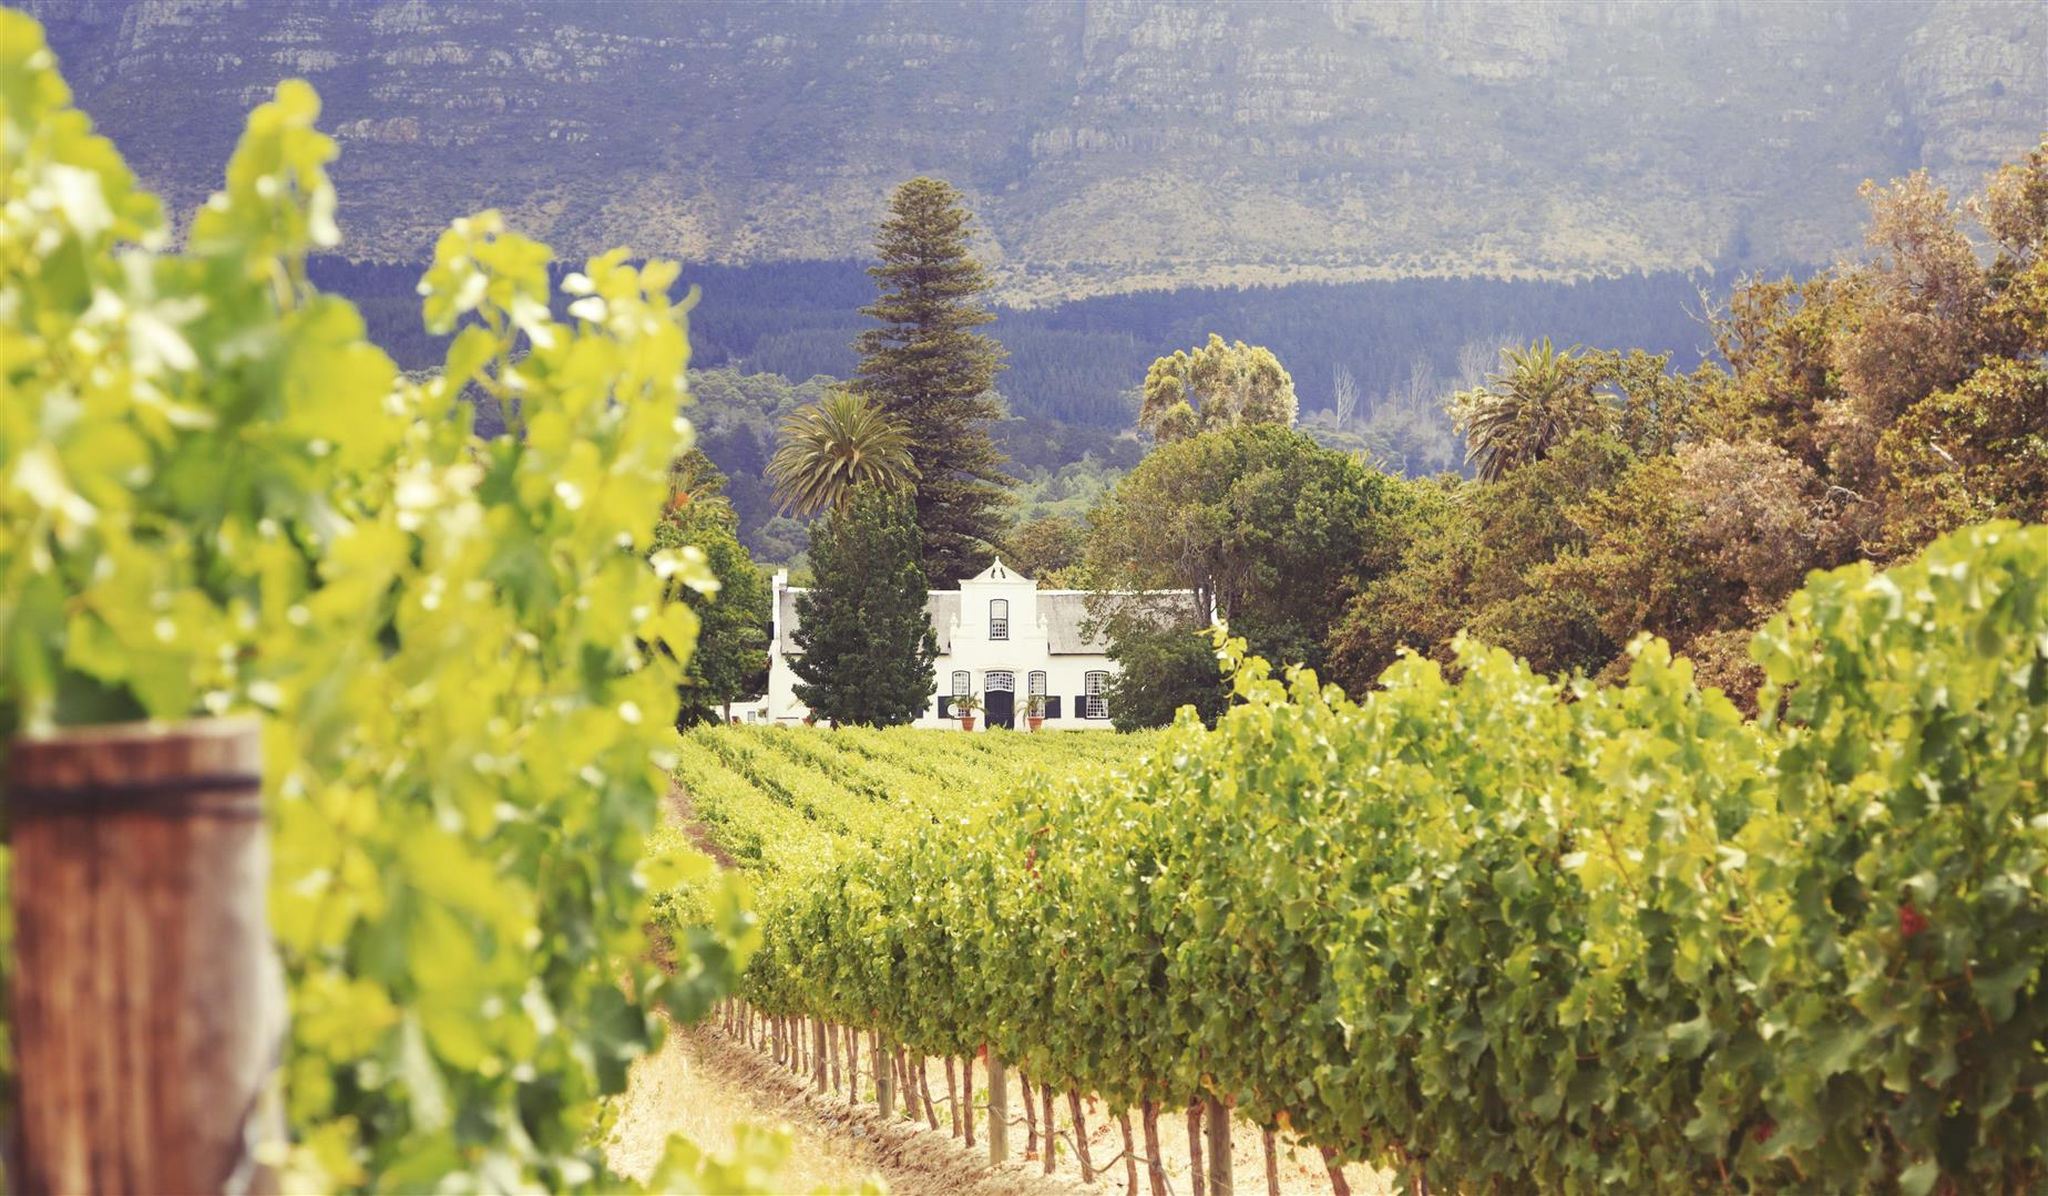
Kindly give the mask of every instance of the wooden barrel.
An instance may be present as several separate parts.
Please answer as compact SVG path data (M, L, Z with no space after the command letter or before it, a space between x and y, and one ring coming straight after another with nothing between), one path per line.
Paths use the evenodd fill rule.
M253 1157L261 1142L281 1140L273 1081L284 1021L283 987L266 920L269 853L261 800L261 732L253 719L69 729L47 737L15 739L10 748L6 797L12 850L12 898L16 929L12 1001L19 1109L8 1186L23 1193L181 1193L270 1191L276 1180Z

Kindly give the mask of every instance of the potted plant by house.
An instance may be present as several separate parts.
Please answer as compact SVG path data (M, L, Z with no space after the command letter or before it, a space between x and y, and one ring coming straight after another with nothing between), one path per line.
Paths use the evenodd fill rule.
M1041 728L1045 715L1045 694L1033 694L1028 697L1026 710L1027 724L1030 731L1036 732Z
M975 722L975 716L982 707L978 700L972 694L954 697L951 706L954 713L959 719L963 731L973 731Z

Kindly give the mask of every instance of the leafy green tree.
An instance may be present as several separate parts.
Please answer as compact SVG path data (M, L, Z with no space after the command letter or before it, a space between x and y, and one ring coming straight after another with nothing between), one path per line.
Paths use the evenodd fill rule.
M1042 585L1068 574L1081 564L1086 549L1087 527L1081 520L1054 515L1047 515L1022 523L1007 539L1002 557L1021 574L1039 580Z
M1155 359L1142 384L1138 424L1162 445L1205 432L1247 423L1263 423L1293 426L1299 406L1292 379L1271 350L1239 341L1230 344L1212 332L1206 345Z
M793 512L805 517L843 506L860 486L894 492L910 490L918 475L903 426L856 395L842 389L791 414L781 426L779 444L766 472L779 500L779 514Z
M928 584L937 588L980 572L990 559L1004 527L1005 489L1012 485L987 425L1003 413L992 389L1004 355L994 339L975 330L995 319L983 304L990 281L969 250L972 219L958 191L943 181L919 176L897 188L875 241L880 263L869 270L881 294L861 312L880 323L859 335L855 345L860 357L854 389L905 427L915 470L915 508Z
M797 598L795 642L802 651L791 664L799 680L794 693L818 717L837 724L886 725L910 722L920 714L935 691L932 666L938 646L927 610L928 591L920 563L920 541L909 499L864 487L814 528L810 552L814 584Z
M656 530L657 549L698 548L717 583L715 591L674 585L671 596L688 604L698 617L697 642L679 689L678 726L730 718L730 702L765 690L768 661L766 647L771 619L769 583L737 537L737 518L722 496L724 477L694 449L671 470L672 495L666 515Z
M1330 632L1328 667L1331 677L1355 692L1364 692L1404 647L1449 664L1457 632L1467 630L1516 654L1541 672L1598 671L1621 649L1600 630L1599 615L1581 597L1558 590L1536 593L1535 571L1561 557L1584 549L1588 534L1573 517L1574 505L1617 484L1635 458L1613 437L1580 431L1545 458L1492 483L1445 479L1403 483L1402 501L1392 504L1387 540L1397 546L1398 561L1368 580Z
M1398 552L1388 517L1400 492L1390 479L1345 454L1320 447L1304 433L1270 424L1246 424L1162 445L1120 482L1092 513L1088 560L1094 581L1107 592L1181 587L1194 591L1198 612L1214 611L1272 659L1321 666L1327 632L1361 582L1391 566ZM1116 612L1105 608L1097 617L1112 621ZM1099 605L1115 607L1113 596Z
M1109 659L1118 666L1105 692L1113 727L1122 732L1170 725L1181 706L1193 705L1204 723L1212 725L1228 704L1228 691L1206 628L1179 621L1163 622L1129 611L1113 619L1107 629L1111 640Z

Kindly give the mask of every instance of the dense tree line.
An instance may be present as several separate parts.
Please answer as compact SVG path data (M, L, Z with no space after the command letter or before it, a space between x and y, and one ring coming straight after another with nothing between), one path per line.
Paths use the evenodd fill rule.
M1688 369L1712 350L1711 332L1701 321L1701 290L1724 294L1733 279L1664 273L1558 282L1472 278L1160 290L1086 299L1030 309L997 308L990 332L1009 353L997 388L1011 414L1040 426L1068 423L1118 432L1131 426L1140 382L1154 358L1221 333L1271 349L1297 382L1304 425L1322 438L1369 450L1399 471L1418 476L1457 466L1459 450L1441 405L1446 393L1477 380L1502 346L1549 334L1560 346L1577 342L1640 346ZM682 282L701 291L690 317L694 367L777 374L792 379L851 376L858 360L853 341L867 324L857 312L875 293L860 261L687 266ZM419 368L439 360L446 347L422 332L416 319L418 267L350 263L328 258L313 266L319 284L357 300L374 335L387 338L402 367ZM1338 426L1340 376L1348 378L1355 398Z
M1529 445L1493 482L1412 483L1414 519L1400 566L1363 588L1331 641L1331 671L1354 686L1375 677L1403 643L1442 656L1461 625L1547 669L1620 676L1631 639L1649 631L1694 657L1706 679L1745 694L1761 679L1743 645L1811 570L1865 558L1885 564L1909 556L1937 535L1983 518L2048 518L2048 263L2048 142L2043 148L1992 177L1983 194L1961 206L1922 175L1867 189L1869 258L1803 280L1758 278L1736 287L1714 330L1725 367L1704 367L1682 376L1601 354L1574 354L1563 386L1576 394L1547 446ZM1522 404L1513 391L1528 373L1514 362L1485 389L1459 397L1465 415Z
M2048 145L1992 177L1983 194L1960 206L1923 174L1867 189L1869 255L1803 280L1754 278L1735 286L1711 326L1719 362L1677 372L1669 355L1532 344L1503 353L1495 371L1449 401L1477 477L1374 478L1381 492L1351 518L1349 539L1329 538L1330 512L1352 501L1332 487L1266 502L1278 481L1362 468L1355 457L1273 427L1211 431L1155 450L1091 515L1085 573L1106 588L1170 583L1218 590L1240 571L1274 579L1217 606L1263 655L1311 664L1353 690L1369 687L1405 648L1449 662L1460 630L1508 649L1542 672L1616 680L1627 674L1630 642L1649 632L1693 657L1703 679L1747 700L1762 679L1746 645L1811 571L1861 560L1891 564L1956 527L1993 518L2048 520ZM1155 622L1126 629L1124 688L1182 686L1180 698L1210 712L1213 689L1188 668L1197 651L1183 626L1179 650L1165 651ZM1285 465L1251 450L1258 436L1292 456Z

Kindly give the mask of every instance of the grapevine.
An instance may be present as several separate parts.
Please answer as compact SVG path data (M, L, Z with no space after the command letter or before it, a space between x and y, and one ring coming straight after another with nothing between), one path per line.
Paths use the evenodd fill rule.
M710 581L695 550L651 551L670 461L690 443L680 418L688 345L670 263L630 266L622 252L593 258L565 282L567 318L551 314L548 248L513 234L492 211L459 222L442 236L420 289L428 328L454 335L443 368L425 381L400 378L351 305L308 285L306 256L340 243L317 95L293 80L253 112L219 190L174 249L160 207L76 108L33 19L0 9L0 640L0 730L12 735L83 723L249 713L263 718L273 853L272 923L288 976L291 1025L280 1071L293 1142L281 1165L287 1188L609 1187L592 1127L669 1015L691 1019L721 995L751 946L751 916L706 859L667 838L645 852L676 749L668 724L679 667L650 644L687 656L695 621L672 587ZM695 928L673 973L645 962L651 896L695 877L718 920ZM485 443L473 436L469 387L515 411L521 434ZM698 1183L713 1165L683 1151L663 1184Z
M961 793L936 780L962 754L1047 738L985 735L918 753L921 779L828 766L848 743L867 755L890 738L772 732L716 745L753 783L707 816L714 835L736 834L784 793L835 815L780 824L773 866L759 868L765 936L741 989L760 1011L855 1024L926 1055L967 1055L981 1045L1041 1084L1102 1095L1113 1111L1215 1102L1331 1155L1392 1170L1406 1189L1543 1192L1749 1190L2027 1192L2048 1183L2048 1003L2041 976L2048 934L2048 528L1994 524L1957 533L1886 573L1861 565L1814 576L1752 648L1769 677L1761 718L1748 719L1656 640L1639 640L1626 685L1547 679L1501 651L1461 641L1454 672L1410 656L1358 701L1298 670L1282 678L1229 642L1237 704L1211 731L1190 719L1150 739L1053 740L1040 783ZM847 778L837 799L788 773L800 760Z

